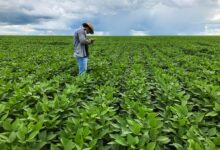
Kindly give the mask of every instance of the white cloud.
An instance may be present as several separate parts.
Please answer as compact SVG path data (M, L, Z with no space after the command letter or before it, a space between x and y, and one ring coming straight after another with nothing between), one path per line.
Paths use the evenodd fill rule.
M38 32L36 30L29 25L0 25L0 34L10 35L14 35L19 34L26 33L26 35L31 34L34 32Z
M209 20L216 22L216 21L220 21L220 13L219 13L215 15Z
M6 1L0 0L0 28L4 31L0 31L0 34L8 34L12 33L25 34L72 34L75 28L77 28L82 22L87 21L93 22L98 35L123 35L160 34L191 34L204 32L206 33L204 26L209 23L220 23L220 0L119 0L67 0L63 1L59 0L9 0Z
M217 5L220 5L220 0L213 0L211 1L216 1Z
M111 34L109 32L99 31L95 31L94 34L94 36L107 36Z
M205 25L204 30L204 31L197 34L201 35L220 35L220 24L208 24L210 25Z
M130 30L130 35L135 36L144 36L148 35L148 31L142 31L134 30Z
M181 7L187 7L192 6L197 4L199 0L165 0L161 2L164 4L166 4L172 6L173 5Z

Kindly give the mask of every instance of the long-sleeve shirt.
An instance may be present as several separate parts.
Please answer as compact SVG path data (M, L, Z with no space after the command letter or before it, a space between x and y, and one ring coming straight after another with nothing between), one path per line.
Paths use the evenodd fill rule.
M77 57L88 57L89 53L88 55L88 46L91 42L90 40L86 38L86 32L84 28L82 27L78 29L77 29L74 34L74 56Z

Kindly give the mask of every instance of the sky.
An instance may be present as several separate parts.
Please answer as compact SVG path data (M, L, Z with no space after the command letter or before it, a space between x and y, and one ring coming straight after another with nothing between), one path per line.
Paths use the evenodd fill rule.
M73 35L74 31L81 26L82 22L90 22L94 25L95 31L95 35L131 36L130 35L136 36L143 35L220 35L220 0L0 0L0 35Z

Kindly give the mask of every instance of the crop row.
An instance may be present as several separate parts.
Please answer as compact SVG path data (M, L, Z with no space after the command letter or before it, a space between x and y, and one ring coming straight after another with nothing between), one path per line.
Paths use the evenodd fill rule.
M0 90L0 148L5 149L49 149L54 150L63 149L67 150L74 149L134 149L161 150L165 149L192 150L210 150L219 149L220 137L219 112L220 114L219 62L218 37L101 37L97 37L97 43L90 47L89 72L81 76L77 76L77 63L73 57L71 37L0 37L0 59L1 63Z

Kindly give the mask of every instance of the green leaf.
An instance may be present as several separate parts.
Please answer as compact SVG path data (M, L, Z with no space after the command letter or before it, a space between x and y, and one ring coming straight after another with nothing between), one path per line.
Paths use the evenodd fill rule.
M85 150L91 150L93 148L84 148L86 149L82 149Z
M220 112L220 104L216 102L215 101L215 105L214 110L218 112Z
M38 122L33 128L31 133L28 138L28 140L32 140L39 132L39 131L41 128L43 124L42 122Z
M194 150L194 142L195 144L194 140L190 139L188 139L188 143L189 145L187 150Z
M216 131L217 132L215 127L213 128L211 128L208 132L209 136L213 136L216 135Z
M34 137L40 132L38 131L35 131L31 132L31 133L28 138L28 140L30 140L34 139Z
M47 133L45 129L44 131L40 132L38 136L41 141L47 141Z
M91 131L90 130L88 127L84 127L83 130L83 136L85 137L89 135Z
M18 126L19 128L20 122L18 118L12 123L12 128L13 130L17 130Z
M12 143L16 138L16 132L11 132L9 138L10 143Z
M3 121L2 126L5 130L9 131L12 130L11 120L9 119L5 119L7 120Z
M119 144L124 146L128 145L127 144L124 138L123 138L119 136L114 140Z
M162 129L162 131L168 133L172 133L176 134L176 131L172 128L164 128L166 129Z
M4 112L6 107L4 104L0 104L0 113Z
M205 114L203 113L196 113L195 116L195 121L198 123L202 121L204 117Z
M212 111L208 113L204 116L209 116L214 117L218 115L218 113L214 111Z
M50 150L60 150L56 145L52 144L51 145Z
M151 128L160 128L162 126L162 122L156 118L149 118L148 121Z
M81 146L80 146L76 144L76 146L75 144L76 150L82 150Z
M119 135L116 135L110 134L110 138L111 136L114 140L115 138L115 142L121 145L126 146L127 144L125 139Z
M68 139L64 137L62 137L61 140L62 145L64 146L64 150L72 150L74 147L75 146L71 139Z
M120 129L120 125L118 124L112 123L111 125L115 128Z
M50 133L49 133L47 137L47 140L51 140L54 139L57 135L58 134Z
M174 143L170 145L174 146L177 150L183 150L183 146L178 143Z
M93 148L97 143L97 140L95 139L91 140L89 143L89 147Z
M217 147L215 145L210 139L206 138L206 142L208 143L208 150L213 150Z
M156 140L164 144L166 144L170 142L170 139L168 137L164 136L161 136Z
M0 143L5 143L10 141L7 136L3 135L5 134L0 134Z
M135 136L134 140L134 144L138 144L139 143L139 139L138 136Z
M44 141L43 141L39 141L36 145L36 149L41 149L48 143Z
M149 136L151 140L152 141L156 141L159 133L159 130L155 128L151 129L149 132Z
M149 141L149 137L145 136L147 135L143 135L140 137L139 135L139 139L138 146L141 148L143 148L146 142L147 144Z
M152 142L148 144L147 145L147 150L154 150L156 145L156 142Z
M202 150L201 146L196 142L194 143L195 149L196 150Z
M187 119L188 118L184 117L180 119L179 118L178 122L180 126L184 126L186 124L187 120Z
M104 136L108 133L110 132L109 128L105 128L107 129L103 128L103 130L99 133L98 138L100 139L104 137L102 136Z
M122 136L125 136L132 133L129 128L123 127L121 127L122 132Z
M220 136L219 136L215 138L214 141L215 145L220 146Z
M129 119L127 119L127 121L129 125L133 125L135 122L133 120Z
M133 127L132 130L133 128L133 133L137 135L139 134L141 129L141 125L138 123L134 123Z
M84 141L83 139L83 135L82 131L83 133L83 128L79 128L77 131L75 138L75 143L80 147L82 147Z
M134 141L134 140L133 136L129 134L127 137L128 146L129 145L133 145Z
M4 112L7 114L4 114L1 118L1 120L4 120L8 117L9 113L10 112Z
M19 140L24 141L25 139L25 134L24 130L21 129L19 130L18 131L16 134Z

